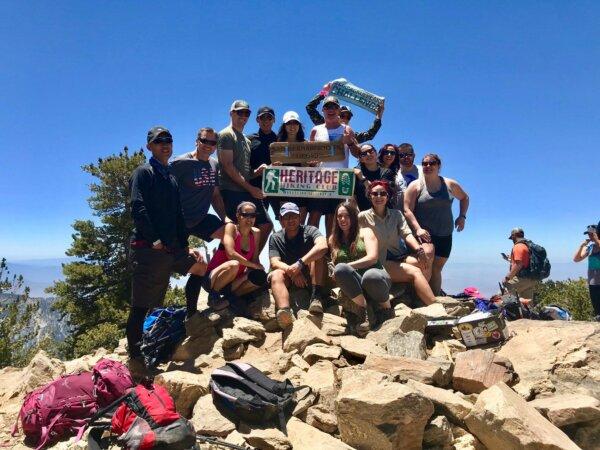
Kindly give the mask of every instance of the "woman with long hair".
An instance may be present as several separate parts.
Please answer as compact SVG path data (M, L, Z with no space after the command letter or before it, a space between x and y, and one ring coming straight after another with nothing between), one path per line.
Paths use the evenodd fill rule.
M371 229L359 227L358 210L353 203L347 201L338 205L335 211L333 227L329 240L331 259L334 266L334 278L343 293L351 300L350 305L346 305L345 312L357 316L356 334L363 334L369 331L369 323L366 312L368 303L373 304L375 312L386 310L384 314L379 314L378 318L393 318L393 311L389 302L389 292L391 285L391 280L379 261L378 254L378 239ZM375 319L374 324L378 327L384 321Z
M388 169L392 171L396 174L399 170L400 164L398 156L398 148L393 144L389 143L384 145L379 149L378 156L378 160L381 166Z
M372 208L359 214L359 222L361 227L368 227L372 229L377 237L379 246L379 259L390 276L393 282L407 282L412 284L417 295L424 304L428 305L435 302L435 297L428 283L431 267L430 263L433 250L431 246L421 245L413 235L401 211L387 207L389 199L392 194L388 183L380 180L372 183L369 187L369 195L372 204Z
M252 202L247 201L239 204L236 211L237 223L226 223L223 239L216 252L208 264L206 276L210 284L209 295L212 301L216 304L215 297L220 298L220 294L224 294L226 298L232 295L239 297L267 285L267 276L263 266L259 262L258 244L260 240L260 229L253 227L257 216L256 207ZM216 310L226 307L228 303L224 302L218 307L212 305Z
M440 295L442 283L442 270L450 255L452 244L452 235L454 227L459 232L464 229L469 203L469 196L455 180L440 176L441 160L438 155L429 153L422 158L423 177L408 186L404 196L404 211L406 218L412 229L421 243L431 243L434 247L434 257L430 282L431 288L436 295ZM452 204L454 197L460 201L460 209L459 216L453 221Z
M277 142L306 142L303 126L299 119L299 115L294 111L288 111L284 114L282 122L277 135ZM303 224L305 222L307 214L307 199L302 197L293 197L285 201L288 201L294 203L300 208L300 223ZM285 164L289 166L302 166L302 164L297 163L295 164ZM279 208L275 209L277 218L278 220Z

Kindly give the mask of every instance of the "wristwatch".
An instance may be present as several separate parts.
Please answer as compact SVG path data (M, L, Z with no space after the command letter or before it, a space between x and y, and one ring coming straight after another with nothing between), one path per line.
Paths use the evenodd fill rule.
M458 218L462 218L461 217L466 220L467 219L466 215L462 214L461 213L458 217Z
M300 257L297 261L297 262L302 269L306 267L306 265L302 259Z

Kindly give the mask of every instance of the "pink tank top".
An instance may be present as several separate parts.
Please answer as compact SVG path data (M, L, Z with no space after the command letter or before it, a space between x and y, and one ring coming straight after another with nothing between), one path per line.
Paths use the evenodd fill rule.
M248 260L252 260L255 250L255 244L254 235L252 232L249 236L248 251L246 252L241 249L241 242L242 236L237 230L234 242L234 249ZM207 267L207 271L210 271L226 262L230 260L225 251L223 244L221 243L218 248L218 249L210 261ZM243 265L240 265L238 271L238 277L243 274L247 267Z

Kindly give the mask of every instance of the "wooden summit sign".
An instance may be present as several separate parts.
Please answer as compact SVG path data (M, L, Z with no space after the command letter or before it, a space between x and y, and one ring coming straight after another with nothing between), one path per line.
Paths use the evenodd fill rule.
M293 163L305 163L311 161L327 162L330 161L343 161L345 158L345 153L344 144L340 141L334 142L278 142L269 144L270 154L272 162L280 162L284 164Z

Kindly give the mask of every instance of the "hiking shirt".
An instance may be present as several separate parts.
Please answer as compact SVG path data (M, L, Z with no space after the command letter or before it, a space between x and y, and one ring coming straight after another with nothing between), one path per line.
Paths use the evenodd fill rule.
M395 175L393 171L385 168L378 164L378 168L372 171L362 164L359 164L355 167L361 170L363 176L369 181L382 180L387 181L390 185L392 193L395 191ZM356 179L355 184L355 189L354 194L360 211L369 210L372 206L366 187L366 183L363 181L359 181L358 176L354 175ZM388 200L392 203L388 207L394 207L395 203L395 199L391 196Z
M522 265L522 270L528 268L530 264L530 254L528 246L524 243L518 241L513 247L511 254L511 271L515 261L520 261Z
M313 129L315 130L314 141L317 142L334 142L342 139L346 126L342 124L337 127L332 129L328 129L325 124L314 126ZM347 145L344 146L345 159L341 161L327 161L321 163L321 167L332 168L347 168L349 164L349 150Z
M131 212L134 224L132 241L145 241L151 247L153 242L160 239L165 246L175 248L187 248L187 235L181 207L179 191L176 179L165 166L152 157L147 164L142 165L135 169L129 181Z
M413 165L410 169L403 173L402 171L402 167L400 166L397 172L395 181L397 190L396 201L396 207L399 209L403 209L403 203L404 193L410 184L410 183L423 176L422 167L419 165Z
M346 244L341 244L336 255L335 259L334 264L345 263L350 263L362 258L366 255L366 246L363 237L359 236L357 240L354 250L355 251L351 251L350 245ZM377 261L373 266L365 268L359 269L353 269L362 276L369 269L373 268L384 269L380 261Z
M219 132L218 136L217 150L219 154L224 150L233 150L233 164L244 179L248 181L251 173L250 166L250 141L240 132L233 129L230 125ZM242 192L247 192L244 188L233 181L223 168L219 172L219 182L221 189Z
M208 213L212 201L212 197L214 190L218 185L218 164L216 159L211 157L208 161L199 160L195 157L193 152L189 152L175 158L170 164L170 170L177 180L185 223L187 228L192 228L203 220Z
M250 141L250 162L251 174L260 166L264 164L271 165L270 149L269 148L270 144L277 141L277 135L272 131L267 134L263 133L259 128L258 132L247 136ZM249 180L250 184L262 189L262 174Z
M587 255L588 253L588 284L594 286L600 286L600 248L594 242L590 242L588 245Z
M388 258L388 250L394 257L399 257L408 253L408 248L405 242L406 238L413 233L412 232L402 212L396 209L386 208L386 214L384 218L379 217L372 208L368 210L360 212L358 217L360 227L368 227L372 229L378 240L378 261L383 264Z
M317 228L309 225L300 225L296 236L289 240L285 235L285 230L282 229L272 234L269 240L269 258L278 257L286 264L290 265L294 264L314 247L316 239L323 236Z
M440 237L447 237L452 235L454 226L452 210L452 205L453 197L449 191L444 178L439 176L441 182L440 189L436 192L429 192L423 178L420 179L420 191L415 204L414 213L418 223L421 227L427 230L432 235Z

